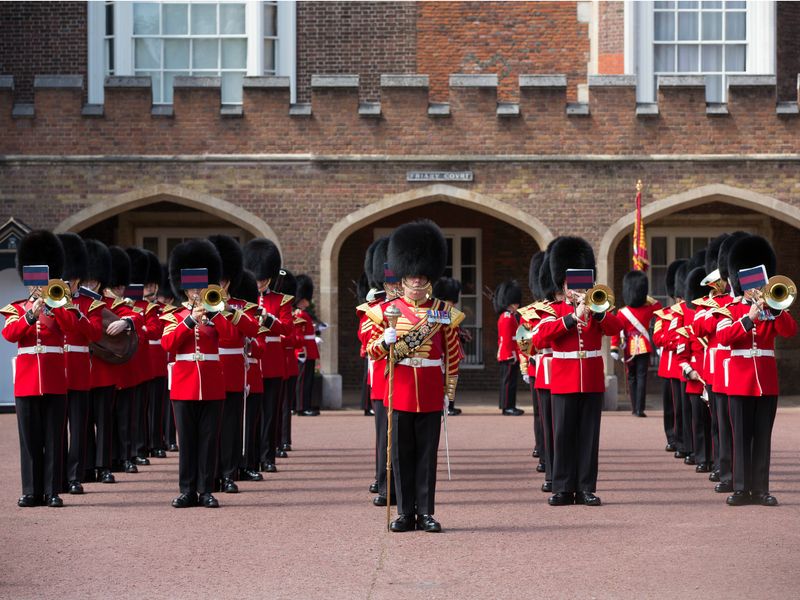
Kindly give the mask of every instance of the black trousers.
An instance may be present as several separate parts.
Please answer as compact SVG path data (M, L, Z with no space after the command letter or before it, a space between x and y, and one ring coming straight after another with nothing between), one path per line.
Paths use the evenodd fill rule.
M297 376L291 376L283 381L282 388L280 410L280 435L277 442L281 445L291 445L292 441L291 429L292 415L292 411L296 404L296 394Z
M664 430L668 444L676 444L675 431L675 415L671 382L670 378L662 378L662 398L663 412Z
M416 413L394 410L392 416L392 460L393 476L397 493L398 512L405 515L424 514L435 514L435 494L437 471L437 456L440 436L442 412Z
M123 461L132 459L134 455L133 450L133 443L131 425L133 418L132 412L134 408L134 398L136 391L135 386L130 388L120 389L116 391L113 407L114 421L116 437L114 447L114 459L118 461Z
M769 477L771 450L771 437L777 409L777 396L754 397L750 396L730 396L730 411L733 434L733 485L735 491L750 491L756 494L769 492Z
M645 412L646 398L647 374L650 361L650 353L635 355L626 364L627 379L628 387L631 403L632 412L637 413Z
M385 496L387 493L387 455L388 433L388 421L387 410L382 400L373 400L372 405L375 415L375 427L376 435L375 456L376 470L375 479L378 483L379 489L379 495ZM392 482L391 492L394 497L396 493L394 483Z
M671 391L674 419L674 442L678 451L683 452L691 452L691 440L684 439L683 434L684 430L683 421L684 416L683 411L682 389L680 379L670 378Z
M149 380L139 384L134 388L133 403L131 413L131 432L132 452L131 456L146 457L148 453L148 435L147 418L150 392L152 388Z
M519 374L519 364L514 360L500 361L501 371L501 378L499 394L499 408L503 410L516 408L516 397Z
M148 410L148 445L151 450L166 450L167 446L165 431L164 405L167 399L167 377L156 377L150 381L150 392Z
M172 445L177 443L175 418L172 404L169 398L169 391L167 387L164 394L163 409L163 428L166 444Z
M708 406L699 394L689 394L692 410L692 421L693 441L694 457L697 464L710 464L713 460L712 451L711 428L711 416Z
M372 400L370 399L371 389L369 383L369 360L364 357L364 374L362 379L361 392L361 408L366 411L372 408Z
M598 474L599 437L603 394L599 393L577 393L573 394L552 394L552 405L554 432L553 492L595 492Z
M115 390L114 386L97 387L91 390L91 413L90 436L92 428L94 434L95 456L92 466L99 469L110 469L112 464L112 449Z
M222 411L219 448L218 471L217 476L236 480L243 450L243 426L244 396L243 392L232 392L228 391L226 397Z
M85 471L92 461L88 455L88 439L89 421L91 410L91 396L89 391L69 390L67 394L68 436L68 451L66 457L66 468L65 475L67 482L83 480Z
M278 418L279 398L282 379L278 377L276 378L267 378L263 380L264 388L261 407L260 448L260 462L267 464L274 464L276 459L276 448L278 441L277 435L278 431Z
M729 400L727 394L713 393L716 409L719 434L719 461L718 466L720 474L720 481L729 483L732 482L733 460L733 443L730 412L729 407Z
M709 401L708 405L710 410L711 432L712 460L715 471L719 469L719 448L720 444L719 437L719 426L717 418L717 407L714 395L710 385L706 385L706 390L708 395Z
M298 410L304 411L311 410L318 407L312 406L313 389L315 368L316 361L312 359L308 359L299 365L299 374L297 380L296 392L298 397Z
M535 378L531 377L529 386L531 392L533 420L534 449L540 455L540 462L543 462L544 444L544 440L543 423L541 417L536 391L534 387L535 383Z
M260 451L261 443L261 413L263 402L263 393L249 393L245 402L245 413L244 454L241 463L242 468L258 471L261 455Z
M683 432L682 437L686 452L690 454L694 454L693 442L694 442L692 426L693 422L692 411L692 405L689 396L686 392L686 382L679 380L682 408L682 414Z
M67 417L67 404L66 395L48 395L16 397L16 409L19 436L22 495L56 495L62 492L64 460L64 441Z
M180 492L184 494L203 493L212 493L217 457L220 428L224 401L220 400L210 401L188 401L172 400L175 415L177 431L180 442L179 465L179 482Z
M536 390L540 416L542 424L543 441L545 472L545 480L549 482L553 480L554 437L552 403L550 390L544 389Z

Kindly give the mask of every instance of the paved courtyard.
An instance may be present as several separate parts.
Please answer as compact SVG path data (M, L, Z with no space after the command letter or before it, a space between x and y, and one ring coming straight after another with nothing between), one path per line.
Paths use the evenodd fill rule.
M135 475L118 474L117 485L88 484L85 496L66 496L64 509L19 509L18 446L15 415L0 415L0 475L5 483L0 492L0 540L4 565L0 572L0 598L274 598L278 599L481 598L797 598L800 574L800 408L781 408L774 431L772 489L781 506L728 508L706 478L664 452L659 412L638 420L622 412L603 415L599 491L604 507L549 507L531 456L531 419L503 417L488 407L466 405L465 414L449 420L453 481L448 481L442 448L436 514L446 530L439 535L421 533L389 534L385 529L385 510L372 506L367 488L372 479L373 422L356 411L327 412L320 417L295 419L294 450L264 482L242 482L240 495L219 494L221 509L172 509L169 502L177 493L177 454L154 462Z

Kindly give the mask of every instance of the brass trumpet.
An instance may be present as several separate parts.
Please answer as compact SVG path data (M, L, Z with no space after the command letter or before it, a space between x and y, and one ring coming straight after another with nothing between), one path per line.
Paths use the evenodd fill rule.
M69 289L66 283L59 279L50 279L47 285L42 289L41 296L48 307L53 308L63 307L71 302Z
M524 325L520 325L517 329L515 335L515 339L518 347L523 354L529 355L532 345L532 341L533 331Z
M790 278L783 276L773 276L768 281L762 292L765 303L771 308L777 310L784 310L789 308L795 300L797 296L797 289L795 284Z
M225 303L227 299L227 294L220 286L212 284L207 287L203 292L201 298L202 305L207 312L222 312L225 308Z
M599 313L603 313L613 308L615 301L614 291L608 286L600 284L596 284L595 286L586 292L585 299L585 304L592 312Z

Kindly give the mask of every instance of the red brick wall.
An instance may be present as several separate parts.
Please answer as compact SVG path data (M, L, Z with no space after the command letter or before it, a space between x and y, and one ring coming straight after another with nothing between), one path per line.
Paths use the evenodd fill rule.
M298 101L307 101L310 97L310 83L312 74L360 74L361 100L375 100L379 98L379 82L381 73L414 73L416 64L416 7L412 2L325 2L297 2Z
M16 102L27 102L33 100L33 79L36 74L80 74L86 76L87 68L87 47L86 2L59 1L55 2L0 2L0 75L14 75Z
M624 74L624 2L604 1L599 3L598 9L599 13L598 36L598 73L603 74Z
M517 78L518 74L566 74L568 78L569 99L575 99L577 83L585 83L589 49L588 24L578 23L576 2L420 2L417 28L417 72L430 75L432 100L448 101L448 76L453 73L497 73L500 85L499 94L500 100L514 100L518 99Z
M778 96L779 100L797 100L797 81L800 70L800 15L800 3L781 1L777 3L777 62Z

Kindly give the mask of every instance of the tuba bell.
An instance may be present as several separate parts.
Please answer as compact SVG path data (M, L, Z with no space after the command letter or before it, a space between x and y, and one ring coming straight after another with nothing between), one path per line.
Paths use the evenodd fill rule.
M62 307L70 303L70 293L66 283L59 279L50 279L47 284L42 290L41 297L43 298L46 305L51 308L57 308Z
M227 298L227 294L225 292L220 286L212 284L207 287L204 291L201 298L202 305L207 312L220 312L224 310Z
M613 290L605 285L597 284L585 293L585 304L592 312L599 313L603 313L614 307L615 299Z
M523 354L529 355L532 347L532 343L533 331L524 325L519 325L516 331L515 338L518 347Z
M768 279L766 286L763 289L763 297L766 304L771 308L777 310L784 310L789 308L795 300L797 296L797 289L795 284L790 278L783 276L774 276Z

